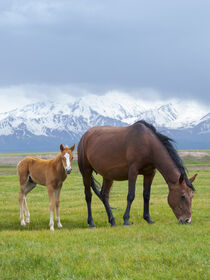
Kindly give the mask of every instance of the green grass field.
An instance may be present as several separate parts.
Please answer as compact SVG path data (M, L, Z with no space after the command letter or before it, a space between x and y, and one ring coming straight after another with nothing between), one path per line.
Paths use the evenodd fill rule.
M0 280L9 279L77 279L139 279L209 279L209 232L210 228L209 209L209 197L210 169L189 170L189 176L199 173L195 183L196 192L193 201L193 222L189 225L178 225L175 217L167 203L168 188L162 177L157 174L152 187L150 212L152 218L156 223L149 226L142 218L143 207L142 190L142 177L138 178L136 193L136 197L132 205L130 222L134 223L129 227L123 227L123 216L126 206L127 182L115 182L111 192L110 203L112 207L117 207L113 212L118 226L112 229L108 222L104 207L94 193L93 196L92 209L96 229L89 229L87 223L87 213L81 176L78 171L73 171L64 184L61 194L60 212L63 229L58 229L55 225L55 232L49 232L49 210L48 195L45 187L39 186L30 193L27 198L28 205L31 215L31 224L23 228L19 225L18 180L17 176L14 172L0 175ZM6 167L0 167L1 172L9 169Z

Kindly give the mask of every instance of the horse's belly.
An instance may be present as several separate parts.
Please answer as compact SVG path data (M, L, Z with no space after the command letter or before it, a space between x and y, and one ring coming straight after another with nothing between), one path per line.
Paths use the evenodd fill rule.
M96 170L99 174L105 178L110 180L114 180L119 181L128 180L128 168L111 168L111 169L100 171L102 170Z

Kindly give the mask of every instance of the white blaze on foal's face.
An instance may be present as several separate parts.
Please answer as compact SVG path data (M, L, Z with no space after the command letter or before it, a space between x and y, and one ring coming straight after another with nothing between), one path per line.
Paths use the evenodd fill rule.
M71 166L70 157L69 153L65 153L64 156L64 157L66 160L66 165L65 169L67 174L71 174L70 173L72 169Z
M75 144L69 148L67 145L64 149L64 147L62 143L60 146L61 155L63 166L64 168L66 173L69 174L70 174L72 170L71 165L73 158L73 153L72 153L75 147Z

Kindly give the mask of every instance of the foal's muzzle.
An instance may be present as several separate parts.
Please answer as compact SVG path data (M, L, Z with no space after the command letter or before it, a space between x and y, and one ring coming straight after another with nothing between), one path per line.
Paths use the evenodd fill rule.
M70 174L72 170L72 168L68 168L70 169L66 169L66 174Z

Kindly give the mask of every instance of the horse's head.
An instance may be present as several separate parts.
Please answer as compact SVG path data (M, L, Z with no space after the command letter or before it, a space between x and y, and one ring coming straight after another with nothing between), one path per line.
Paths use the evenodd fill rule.
M66 174L70 174L72 170L72 166L71 168L73 157L73 151L75 147L75 144L69 148L70 147L66 146L64 147L61 143L60 147L61 155L63 166L65 170Z
M169 188L168 201L169 204L178 220L179 223L191 223L192 219L192 210L191 205L193 194L193 190L188 186L187 185L183 175L181 175L177 183ZM195 179L197 175L197 174L188 180L192 183Z

